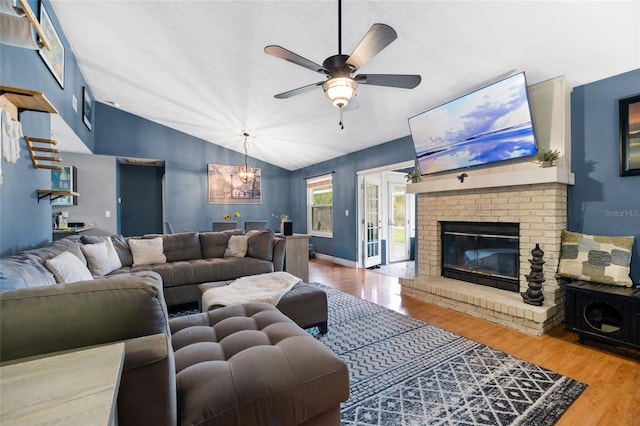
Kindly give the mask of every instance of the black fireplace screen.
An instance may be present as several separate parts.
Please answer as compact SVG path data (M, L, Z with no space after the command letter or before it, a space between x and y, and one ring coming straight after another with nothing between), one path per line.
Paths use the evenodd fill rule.
M442 276L517 292L519 288L519 224L513 223L446 222L442 222Z

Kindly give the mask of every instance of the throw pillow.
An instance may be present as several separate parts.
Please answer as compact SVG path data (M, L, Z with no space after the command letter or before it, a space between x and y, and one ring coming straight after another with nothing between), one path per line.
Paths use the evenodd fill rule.
M45 266L55 277L57 283L68 283L93 279L91 273L83 262L75 255L69 252L64 252L56 256L45 261Z
M213 258L220 258L224 256L229 240L232 235L241 235L243 231L241 228L232 230L213 232L200 232L199 236L202 253L202 257L206 259Z
M101 242L104 240L100 236L82 235L80 238L81 243L86 244L96 244Z
M562 231L561 240L561 252L558 270L558 276L601 283L631 287L632 282L629 276L630 272L631 250L634 243L634 236L628 236L615 237L591 235L566 231Z
M234 235L229 238L227 248L224 254L224 257L245 257L247 253L247 249L248 245L247 242L248 238L243 235Z
M122 265L117 253L111 240L108 236L106 239L98 243L86 244L81 247L83 252L89 263L89 268L94 275L102 276L122 267Z
M247 252L247 256L268 261L272 261L273 253L274 233L270 230L260 230L258 231L251 231L247 233L248 239L247 238L248 245Z
M166 258L163 252L163 241L161 237L150 239L129 239L128 241L133 257L133 267L144 265L159 264L166 263Z

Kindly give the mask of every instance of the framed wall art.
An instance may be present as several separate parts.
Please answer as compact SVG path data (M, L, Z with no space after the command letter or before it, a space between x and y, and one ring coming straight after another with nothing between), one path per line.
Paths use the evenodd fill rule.
M39 54L58 83L63 89L64 87L65 55L65 50L60 38L44 6L41 1L40 6L40 24L45 35L49 41L51 50L43 49L38 50Z
M620 134L620 176L625 176L640 175L640 94L632 97L621 99L619 100Z
M245 183L238 178L237 172L238 166L214 164L208 164L208 204L261 204L261 169L257 167L255 179Z
M83 89L83 109L82 107L83 115L83 121L89 130L92 130L92 98L87 88L85 86Z

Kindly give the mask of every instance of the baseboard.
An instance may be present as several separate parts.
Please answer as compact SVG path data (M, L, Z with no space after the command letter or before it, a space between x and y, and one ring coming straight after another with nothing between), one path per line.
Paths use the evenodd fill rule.
M357 268L357 262L328 255L320 253L315 253L316 257L317 258L321 260L344 266L353 268Z

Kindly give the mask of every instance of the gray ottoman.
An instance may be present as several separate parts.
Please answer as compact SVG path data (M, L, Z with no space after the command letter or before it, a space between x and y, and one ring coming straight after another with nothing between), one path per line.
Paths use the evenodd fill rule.
M328 330L327 322L328 316L327 294L322 290L306 283L300 282L293 287L290 291L285 294L276 306L278 309L302 328L318 327L320 333L325 334ZM221 281L201 284L199 287L202 295L207 290L213 287L218 287L230 284L233 281ZM201 297L200 302L200 310L203 312L210 310L219 308L221 306L203 306Z
M340 425L340 404L349 398L349 374L346 364L321 342L311 336L271 305L260 303L247 303L176 318L170 321L175 360L179 424L207 426L270 426L277 425L336 426Z

